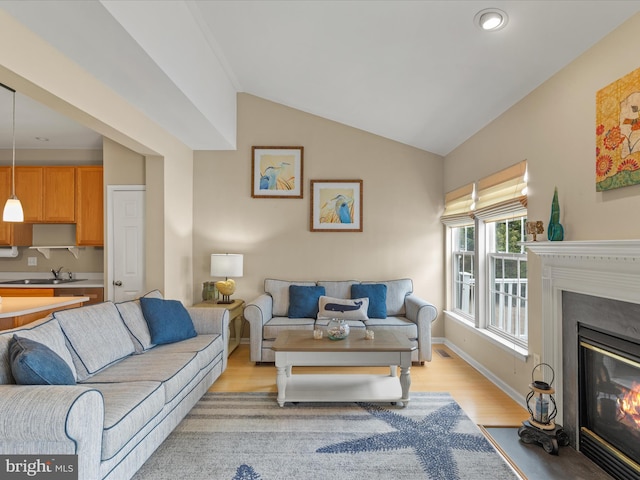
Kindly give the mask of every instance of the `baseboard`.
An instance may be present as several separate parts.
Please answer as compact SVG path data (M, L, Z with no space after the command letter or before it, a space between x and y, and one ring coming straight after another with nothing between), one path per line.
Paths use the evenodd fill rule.
M497 377L489 370L479 363L472 357L468 355L462 350L454 344L444 338L444 345L446 346L454 352L461 358L468 363L490 381L511 398L520 405L525 406L525 397Z

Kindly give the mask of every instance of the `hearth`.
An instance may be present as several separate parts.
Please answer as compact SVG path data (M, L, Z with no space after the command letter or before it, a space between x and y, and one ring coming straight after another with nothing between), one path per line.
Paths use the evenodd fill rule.
M578 324L579 352L579 450L617 479L640 479L640 345L633 339L623 338L616 334L594 329Z

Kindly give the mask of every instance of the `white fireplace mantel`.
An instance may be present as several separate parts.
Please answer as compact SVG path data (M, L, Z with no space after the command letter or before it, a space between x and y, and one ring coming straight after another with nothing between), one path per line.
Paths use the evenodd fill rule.
M577 258L592 257L595 259L605 257L609 259L615 259L635 261L640 261L640 240L605 240L603 241L567 241L553 242L549 241L533 242L525 242L524 245L531 251L542 257L560 257Z
M549 364L555 372L556 378L555 385L558 410L557 422L562 423L563 419L562 370L562 291L568 291L640 304L640 240L605 240L597 241L525 242L526 248L540 258L542 263L542 362Z

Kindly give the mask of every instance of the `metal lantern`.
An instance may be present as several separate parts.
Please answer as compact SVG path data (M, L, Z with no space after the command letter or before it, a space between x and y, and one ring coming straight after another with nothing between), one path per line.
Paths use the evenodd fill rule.
M526 398L527 409L530 415L529 419L525 421L518 431L519 438L525 443L540 443L547 453L557 454L559 445L564 446L569 445L569 437L554 420L557 414L557 408L554 396L555 391L552 385L555 378L555 373L549 364L542 363L535 366L532 371L532 381L529 387L530 391ZM535 370L546 366L551 372L551 381L548 383L534 378Z
M555 400L553 396L555 392L554 388L551 386L555 378L555 373L551 367L547 364L543 363L535 366L532 372L532 383L529 385L530 391L526 397L527 409L530 415L529 422L536 427L545 430L552 430L556 427L554 420L557 414L557 408ZM547 383L543 381L534 379L534 373L537 368L545 365L551 372L551 381Z

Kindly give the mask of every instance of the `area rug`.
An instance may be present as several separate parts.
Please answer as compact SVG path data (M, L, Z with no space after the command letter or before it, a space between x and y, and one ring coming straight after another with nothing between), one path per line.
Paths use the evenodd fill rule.
M275 393L210 393L206 394L133 478L137 480L216 479L234 480L333 479L347 480L414 479L451 480L517 479L518 477L448 393L412 393L408 408L387 404L351 403L288 403L282 408L277 405Z

